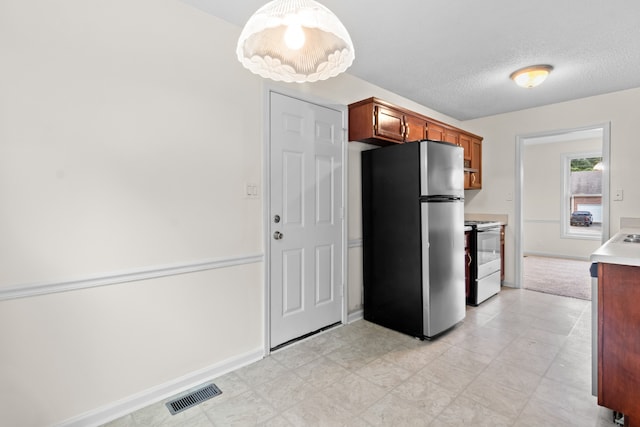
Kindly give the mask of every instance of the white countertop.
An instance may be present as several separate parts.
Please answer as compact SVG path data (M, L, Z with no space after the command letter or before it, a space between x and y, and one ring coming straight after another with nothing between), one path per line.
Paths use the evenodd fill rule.
M635 266L640 266L640 243L626 242L624 240L628 235L633 234L640 235L640 228L624 228L605 243L592 254L590 258L591 262L597 262Z
M493 221L501 223L501 225L508 225L508 215L504 214L487 214L469 213L465 213L464 216L465 220L480 221Z

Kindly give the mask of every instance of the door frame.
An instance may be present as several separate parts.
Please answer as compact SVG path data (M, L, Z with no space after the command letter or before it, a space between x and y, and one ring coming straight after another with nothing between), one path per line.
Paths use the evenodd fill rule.
M344 325L348 318L348 285L347 281L348 263L347 223L348 213L348 197L347 193L348 185L347 131L348 127L348 111L346 106L333 103L321 98L273 84L265 82L263 86L263 181L263 220L264 274L263 304L264 310L264 354L268 355L271 351L271 303L271 274L270 228L271 196L270 189L271 185L270 176L271 171L270 152L271 147L270 140L270 93L275 93L293 98L308 103L314 104L340 112L342 117L341 141L342 165L342 204L341 233L342 237L340 243L342 249L341 286L342 313L341 321Z
M523 284L523 221L523 192L524 148L528 140L537 138L561 136L576 132L602 129L602 155L604 168L602 178L602 203L603 209L602 216L602 243L606 242L610 235L610 140L611 122L605 122L597 124L567 129L516 135L516 150L515 183L516 194L515 205L515 288L522 288Z

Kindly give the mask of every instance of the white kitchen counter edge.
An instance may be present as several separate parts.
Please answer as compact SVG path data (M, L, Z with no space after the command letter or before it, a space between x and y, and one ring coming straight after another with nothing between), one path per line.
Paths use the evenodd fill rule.
M592 253L590 258L591 262L596 262L634 266L640 266L640 243L623 242L624 238L629 234L640 234L640 228L623 228L594 252Z

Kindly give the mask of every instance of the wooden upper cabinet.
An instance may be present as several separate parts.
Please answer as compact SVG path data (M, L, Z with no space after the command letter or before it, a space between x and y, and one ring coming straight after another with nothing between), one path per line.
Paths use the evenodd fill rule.
M463 156L465 172L464 189L477 189L481 188L481 177L480 173L481 157L481 145L476 146L477 156L475 162L471 160L474 154L472 141L476 140L478 144L481 144L481 139L475 138L469 134L438 124L431 122L427 122L427 139L448 142L462 147L464 152Z
M401 143L425 139L426 120L418 115L402 109L375 98L370 98L365 100L349 105L349 140L369 143L379 145L387 145L395 143Z
M373 97L348 105L349 123L348 137L349 141L356 141L379 145L387 145L417 141L425 139L450 142L462 147L464 151L464 189L482 189L482 138L466 131Z
M456 131L451 129L445 129L444 137L444 141L447 142L457 145L460 145L459 140L459 132Z
M469 166L470 168L471 152L471 139L472 139L469 135L462 133L459 136L459 144L464 150L464 155L465 165L469 160Z
M377 105L374 108L374 134L379 137L382 137L389 140L400 143L404 142L404 116L402 112Z
M422 140L426 138L426 121L422 118L411 115L405 115L405 142L417 141Z
M444 141L445 135L445 128L442 126L428 121L427 126L427 139L431 140L440 141Z
M448 142L463 147L464 151L464 160L470 160L471 154L470 150L471 144L471 136L453 128L431 122L427 122L427 139Z
M482 140L475 138L471 138L471 168L472 170L470 178L470 189L482 189Z

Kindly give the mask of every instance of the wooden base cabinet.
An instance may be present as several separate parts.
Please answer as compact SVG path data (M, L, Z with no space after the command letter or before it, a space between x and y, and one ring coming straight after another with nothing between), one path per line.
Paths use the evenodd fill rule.
M598 263L598 404L624 414L629 426L640 426L640 308L640 267L603 263Z

